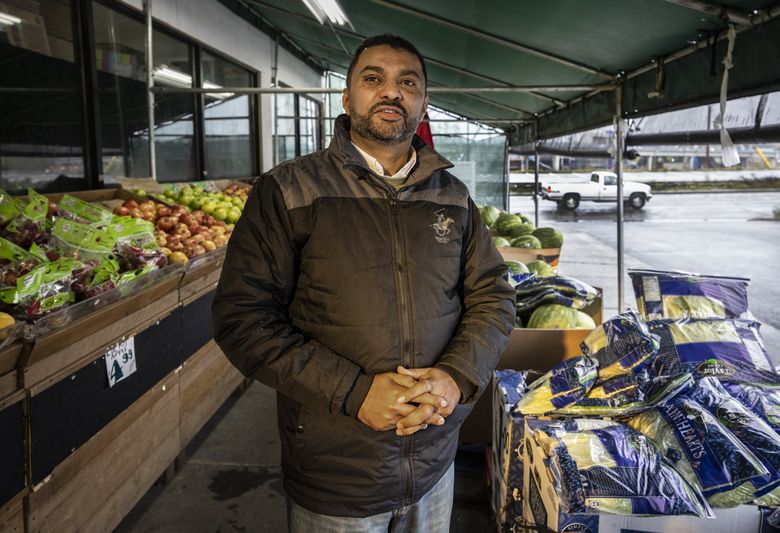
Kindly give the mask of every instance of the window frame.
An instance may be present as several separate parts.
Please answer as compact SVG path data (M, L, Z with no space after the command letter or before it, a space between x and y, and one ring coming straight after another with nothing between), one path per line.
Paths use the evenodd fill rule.
M85 174L87 174L88 156L92 161L92 168L98 169L85 176L87 184L99 187L103 185L102 164L102 150L98 95L97 88L97 67L95 61L94 19L92 11L93 1L145 25L143 13L124 3L113 0L71 0L74 11L74 31L87 27L89 35L82 39L89 42L87 47L74 51L77 63L84 65L83 71L92 71L82 73L82 80L88 81L92 85L82 85L85 115L89 117L92 135L85 140L88 144L84 146ZM153 20L152 25L153 29L185 43L190 47L190 64L194 87L202 87L201 57L203 50L248 72L251 87L259 87L260 73L249 65L229 56L159 20ZM205 147L204 94L193 94L193 148L196 152L196 176L193 180L185 176L179 181L194 181L210 179L205 173ZM249 127L252 151L251 159L252 165L250 176L241 176L246 178L259 175L261 164L261 123L259 95L249 93ZM77 19L81 25L80 29L75 27Z

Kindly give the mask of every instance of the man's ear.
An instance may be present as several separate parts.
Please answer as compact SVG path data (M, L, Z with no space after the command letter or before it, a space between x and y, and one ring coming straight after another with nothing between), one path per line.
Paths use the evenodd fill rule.
M343 109L346 114L349 114L349 93L348 88L344 88L342 94L342 105Z
M420 120L421 122L424 118L427 111L427 109L429 102L429 97L426 93L426 95L424 99L420 116Z

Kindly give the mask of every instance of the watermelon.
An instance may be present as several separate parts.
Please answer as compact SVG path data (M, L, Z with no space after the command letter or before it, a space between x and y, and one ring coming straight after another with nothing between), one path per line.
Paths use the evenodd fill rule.
M497 220L494 228L499 235L504 236L511 236L512 228L519 226L523 224L522 219L516 215L506 214L506 216L502 213Z
M492 242L494 246L499 247L509 247L510 245L509 241L506 238L502 237L492 237Z
M575 327L583 329L595 329L596 327L595 321L590 316L580 310L576 310L577 316L576 323Z
M510 273L514 275L519 274L529 273L529 271L525 264L515 261L506 261L506 264L509 269Z
M550 265L543 261L539 260L535 260L528 263L526 265L530 272L534 273L538 277L550 277L555 275L555 271Z
M495 225L496 221L501 213L499 209L493 206L486 206L481 208L480 209L480 214L483 221L488 228L491 228Z
M521 223L520 225L514 226L510 229L509 236L515 238L527 235L531 235L536 228L533 224Z
M533 329L572 329L577 327L578 321L577 310L562 305L554 304L539 306L533 313L527 323L527 327Z
M537 228L532 234L539 239L543 248L560 248L563 243L563 236L560 232L553 228L547 227L543 227L541 228Z
M525 235L512 239L510 242L512 247L524 248L531 249L539 249L542 247L540 242L537 238L532 235Z

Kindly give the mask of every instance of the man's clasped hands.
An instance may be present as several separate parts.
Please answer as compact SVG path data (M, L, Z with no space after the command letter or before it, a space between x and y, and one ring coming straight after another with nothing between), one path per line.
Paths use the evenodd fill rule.
M429 368L409 369L399 366L396 372L381 373L374 376L372 384L358 413L358 419L373 429L380 431L395 429L398 436L406 436L427 428L429 424L443 425L446 419L454 410L460 399L460 389L448 373L437 368Z

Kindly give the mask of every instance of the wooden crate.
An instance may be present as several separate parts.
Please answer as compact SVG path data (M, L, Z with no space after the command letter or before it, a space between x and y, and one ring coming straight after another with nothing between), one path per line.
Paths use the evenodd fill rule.
M24 533L24 523L23 504L22 493L19 497L0 508L0 533Z
M217 345L215 341L211 340L193 355L183 363L181 374L181 439L183 448L195 436L227 399L233 391L239 387L244 379L242 374L231 364Z
M98 311L86 315L75 321L36 338L29 354L23 362L23 382L26 387L55 382L65 374L70 373L93 358L102 355L99 351L110 345L123 336L131 335L168 314L179 305L177 287L181 276L172 276L135 294L130 295Z
M45 481L34 488L29 497L29 532L103 532L113 530L177 456L181 447L179 425L180 401L179 374L178 370L169 374L57 467Z

